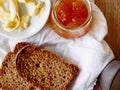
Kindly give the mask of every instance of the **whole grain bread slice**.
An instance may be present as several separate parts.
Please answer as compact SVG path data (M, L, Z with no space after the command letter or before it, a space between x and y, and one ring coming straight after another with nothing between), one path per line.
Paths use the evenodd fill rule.
M17 72L15 65L15 57L16 53L10 52L9 52L4 59L2 63L2 67L0 73L0 84L2 85L0 85L2 88L2 90L30 90L32 86L27 82L20 77Z
M57 56L53 53L46 50L43 50L38 48L34 46L26 46L20 50L16 57L16 68L18 72L18 73L24 80L41 89L41 86L43 90L67 90L71 83L76 77L79 72L79 68L75 65L67 63L62 60Z

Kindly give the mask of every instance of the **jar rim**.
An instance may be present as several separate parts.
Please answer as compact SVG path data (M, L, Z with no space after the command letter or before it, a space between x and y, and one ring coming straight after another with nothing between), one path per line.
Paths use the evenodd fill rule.
M69 28L61 24L57 18L56 11L55 12L56 7L59 3L60 2L62 1L60 0L55 0L53 4L52 17L53 19L57 25L57 26L66 31L74 32L79 30L83 30L83 27L87 26L90 22L92 18L92 13L91 15L92 10L91 5L89 0L80 0L84 2L87 7L88 12L88 16L86 20L85 19L84 23L79 26L78 26L75 28Z

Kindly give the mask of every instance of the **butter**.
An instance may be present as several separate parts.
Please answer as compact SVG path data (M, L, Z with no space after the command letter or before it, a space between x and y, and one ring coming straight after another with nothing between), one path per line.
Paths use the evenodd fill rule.
M28 14L23 14L25 15L21 16L20 20L20 24L19 31L21 32L22 31L29 26L30 22L30 15Z
M9 5L10 9L9 7L10 13L10 17L11 15L10 19L13 20L14 20L17 15L19 19L19 12L18 1L16 0L9 0Z
M10 20L10 13L3 7L4 6L0 4L0 21L3 23L8 23Z
M9 32L12 31L13 31L18 28L19 24L20 26L20 22L19 11L18 4L17 0L9 0L10 14L10 20L7 24L3 25L4 29Z
M44 7L44 3L43 1L39 1L37 4L36 0L8 0L9 7L7 10L4 6L5 0L0 0L0 22L1 22L4 24L2 25L5 30L9 32L16 30L18 27L20 33L22 31L30 25L30 21L33 16L37 16L41 15L42 11L43 13ZM20 16L19 12L20 14L19 7L20 9L19 3L21 3L25 4L27 12L25 13L27 14L25 14L21 16Z
M4 29L9 32L13 31L18 28L18 27L20 24L19 18L16 14L16 17L11 21L4 25L3 26Z
M36 1L34 0L17 0L22 3L34 2Z
M44 6L44 2L41 1L36 4L35 2L30 2L26 3L26 4L28 11L29 15L32 16L39 16L43 10Z
M4 0L0 0L0 5L4 3L6 1Z
M40 1L42 2L39 2L36 6L34 11L33 16L38 16L42 13L44 5L44 2Z

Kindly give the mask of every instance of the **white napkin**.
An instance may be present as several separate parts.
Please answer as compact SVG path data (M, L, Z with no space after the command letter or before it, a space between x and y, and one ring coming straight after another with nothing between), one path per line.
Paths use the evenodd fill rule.
M91 2L92 8L92 14L93 18L92 27L91 27L89 32L84 36L76 39L65 39L60 37L53 31L50 23L48 19L48 21L44 28L38 33L35 35L29 38L20 40L14 39L8 39L2 36L0 36L0 54L1 60L0 60L2 63L2 59L8 51L12 50L16 43L20 42L25 41L32 43L43 48L54 52L64 60L68 61L79 66L80 70L80 72L71 90L91 90L95 84L98 76L104 68L114 57L114 56L111 50L107 44L104 40L105 35L106 37L107 31L107 27L106 20L103 15L101 11L99 9L95 4Z

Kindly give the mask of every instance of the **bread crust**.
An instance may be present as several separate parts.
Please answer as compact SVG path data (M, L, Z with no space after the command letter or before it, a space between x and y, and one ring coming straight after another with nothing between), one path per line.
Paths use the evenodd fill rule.
M16 44L13 51L15 53L20 52L18 51L24 47L24 46L29 45L33 45L27 42L20 42Z

